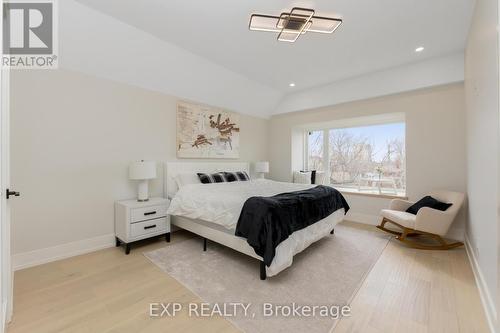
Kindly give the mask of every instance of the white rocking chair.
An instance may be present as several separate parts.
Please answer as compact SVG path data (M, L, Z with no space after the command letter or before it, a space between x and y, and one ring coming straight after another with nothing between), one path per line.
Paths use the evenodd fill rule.
M442 211L426 207L421 208L416 215L405 212L409 207L415 203L398 199L391 200L390 209L384 209L381 211L382 221L378 228L386 232L396 235L396 239L412 247L421 249L445 250L457 247L462 246L463 242L458 242L448 243L442 238L448 231L458 212L463 204L465 197L463 193L447 191L434 191L428 194L439 201L453 204L446 211ZM415 236L423 236L435 240L439 244L433 245L425 244L415 241ZM401 232L392 230L385 227L387 222L401 229Z

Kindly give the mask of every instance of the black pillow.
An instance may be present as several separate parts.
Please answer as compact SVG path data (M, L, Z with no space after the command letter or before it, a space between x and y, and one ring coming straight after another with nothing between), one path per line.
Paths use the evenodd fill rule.
M218 173L209 174L207 173L197 173L198 176L202 184L217 183L225 182L229 181L226 178L224 173L220 172Z
M434 198L430 196L425 196L425 197L421 199L406 210L406 212L416 215L421 208L426 207L432 208L435 209L442 211L446 211L453 204L441 202Z
M237 172L224 172L224 175L228 182L241 181L246 181L250 180L249 176L248 175L245 171L241 171Z

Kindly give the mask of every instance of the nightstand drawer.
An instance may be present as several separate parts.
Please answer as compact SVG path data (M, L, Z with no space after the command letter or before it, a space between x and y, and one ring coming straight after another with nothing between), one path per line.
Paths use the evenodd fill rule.
M167 209L167 205L160 205L156 206L153 206L141 208L137 208L131 209L130 215L131 221L131 223L133 223L146 220L153 219L166 216Z
M130 225L130 236L133 238L151 233L160 232L158 231L167 230L167 217L141 222L135 223Z

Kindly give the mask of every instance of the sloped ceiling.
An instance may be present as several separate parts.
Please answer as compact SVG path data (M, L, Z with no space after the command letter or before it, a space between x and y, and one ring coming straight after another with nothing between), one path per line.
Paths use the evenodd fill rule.
M448 57L452 54L462 54L473 5L473 0L381 0L377 1L327 0L306 1L224 0L205 1L189 0L140 0L81 0L77 3L70 0L61 3L61 66L84 71L190 99L264 117L279 112L286 112L307 108L307 104L294 107L292 101L299 94L368 74L387 71L416 63L428 63L435 59ZM277 42L273 33L253 32L248 30L248 20L251 13L277 14L296 6L316 8L318 14L343 17L345 24L333 35L305 34L294 44ZM457 80L463 70L459 68L449 79L439 77L439 83ZM415 54L414 49L421 45L425 46L425 52ZM287 85L291 82L297 83L293 89ZM363 93L353 99L367 97Z

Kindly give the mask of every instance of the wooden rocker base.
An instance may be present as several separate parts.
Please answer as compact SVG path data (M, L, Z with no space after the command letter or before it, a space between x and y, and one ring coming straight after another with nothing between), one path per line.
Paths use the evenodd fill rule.
M439 235L404 227L397 223L387 219L383 217L381 224L377 226L377 228L386 232L396 235L396 239L405 244L413 248L419 249L438 250L447 250L465 245L461 242L448 243ZM420 243L413 240L407 239L410 237L414 237L417 236L424 236L433 239L439 243L435 245L429 245ZM385 225L388 222L403 230L400 232L394 231L386 228Z

